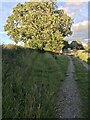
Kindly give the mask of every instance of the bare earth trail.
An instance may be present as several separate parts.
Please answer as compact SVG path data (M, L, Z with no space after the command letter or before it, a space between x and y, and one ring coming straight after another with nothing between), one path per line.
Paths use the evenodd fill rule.
M82 118L81 110L82 108L82 104L80 96L79 90L77 86L77 84L75 80L74 69L73 61L72 61L71 57L69 57L70 61L68 68L67 75L66 79L63 84L58 95L57 100L58 101L57 104L58 110L57 108L57 113L56 117L59 118Z

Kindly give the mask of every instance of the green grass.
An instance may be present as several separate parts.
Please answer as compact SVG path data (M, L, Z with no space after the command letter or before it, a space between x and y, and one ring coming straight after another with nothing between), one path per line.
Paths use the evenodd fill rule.
M88 59L89 57L89 53L84 50L79 50L71 52L74 54L72 55L74 55L82 60L87 63L89 63Z
M89 114L88 109L88 104L89 106L88 102L88 98L89 96L88 97L89 93L88 89L89 91L88 86L88 72L84 67L80 61L79 62L77 58L73 58L75 67L75 73L77 77L76 81L77 81L79 87L82 100L83 105L82 108L83 115L84 117L88 117Z
M2 57L3 62L2 66L3 68L2 75L3 81L2 79L3 88L3 92L2 96L3 100L2 105L4 106L2 107L3 113L3 118L54 118L56 113L55 108L56 107L55 98L58 90L61 85L63 80L65 79L65 75L66 73L69 60L68 60L67 56L62 56L54 55L54 56L48 52L42 53L36 50L32 50L28 48L10 48L12 49L7 48L3 48L3 59Z

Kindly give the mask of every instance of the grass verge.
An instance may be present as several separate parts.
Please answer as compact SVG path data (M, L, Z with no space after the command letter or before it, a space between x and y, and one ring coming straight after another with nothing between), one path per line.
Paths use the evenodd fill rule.
M75 67L75 72L77 79L76 80L78 84L80 91L81 96L83 105L82 108L83 116L88 118L89 113L88 108L88 104L89 106L88 102L88 98L89 96L88 97L89 93L88 89L89 91L88 86L88 72L81 62L76 58L73 58Z
M3 69L2 74L3 72L2 78L3 78L2 82L3 86L3 91L2 95L3 101L2 103L3 107L2 106L3 113L2 117L5 118L54 118L55 116L55 95L57 94L57 90L58 90L61 84L65 77L65 73L66 73L69 60L68 59L66 56L63 56L53 55L47 52L43 53L41 53L35 50L27 49L23 48L19 48L15 49L16 48L7 49L9 48L4 48L3 51L3 63L2 65Z

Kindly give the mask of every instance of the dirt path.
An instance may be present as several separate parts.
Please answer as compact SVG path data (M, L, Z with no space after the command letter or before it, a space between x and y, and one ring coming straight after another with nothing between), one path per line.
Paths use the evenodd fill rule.
M74 71L74 67L71 57L69 57L70 59L70 63L68 67L67 75L66 79L63 84L58 95L57 101L58 101L57 107L58 106L57 112L57 116L55 117L60 118L80 118L82 117L81 112L82 103L80 97L79 91L77 87L77 85L75 80Z

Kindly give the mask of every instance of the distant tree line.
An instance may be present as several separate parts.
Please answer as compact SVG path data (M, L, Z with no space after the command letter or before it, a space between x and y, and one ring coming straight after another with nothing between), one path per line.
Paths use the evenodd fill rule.
M79 40L75 40L77 41L72 41L69 45L68 41L64 41L64 47L61 49L66 50L69 48L72 50L75 49L80 50L84 50L85 49L81 41Z

